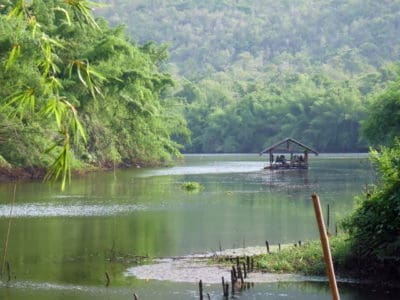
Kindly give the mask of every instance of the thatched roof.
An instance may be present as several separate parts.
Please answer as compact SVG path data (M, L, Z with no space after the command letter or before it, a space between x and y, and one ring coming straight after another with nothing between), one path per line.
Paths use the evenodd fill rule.
M279 152L300 152L298 149L300 148L302 153L303 152L311 152L316 155L320 154L317 151L306 145L292 138L287 138L261 151L260 154L261 156L263 153L274 152L272 151Z

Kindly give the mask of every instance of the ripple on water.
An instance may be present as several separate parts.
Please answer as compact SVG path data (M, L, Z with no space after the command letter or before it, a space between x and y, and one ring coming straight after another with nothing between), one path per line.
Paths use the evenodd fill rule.
M90 205L78 204L66 205L47 203L26 203L12 206L10 205L0 205L0 217L6 217L10 216L10 212L12 209L12 217L62 217L85 216L105 216L125 214L137 211L142 211L147 209L146 206L139 204L121 204L109 205L97 204Z
M264 166L265 162L236 162L216 162L203 165L193 166L178 166L169 168L159 169L147 170L140 175L140 177L151 177L155 176L176 175L184 175L207 174L212 174L235 173L243 173L258 172L262 170Z

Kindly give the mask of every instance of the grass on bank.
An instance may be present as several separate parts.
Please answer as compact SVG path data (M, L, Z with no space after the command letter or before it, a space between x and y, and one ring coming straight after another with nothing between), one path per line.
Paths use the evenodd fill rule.
M322 248L319 240L304 243L302 246L295 246L284 248L280 251L254 257L254 263L256 268L262 271L277 273L298 273L306 275L322 275L326 274ZM336 273L342 275L348 273L346 270L347 258L350 252L351 245L346 234L342 234L330 238L330 246L335 269Z

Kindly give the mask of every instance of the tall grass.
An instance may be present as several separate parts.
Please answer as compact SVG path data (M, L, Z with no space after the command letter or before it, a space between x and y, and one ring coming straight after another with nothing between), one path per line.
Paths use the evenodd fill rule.
M282 249L281 251L255 257L255 264L257 268L267 272L288 273L298 273L308 275L321 275L325 274L325 267L320 240L305 243L301 246L294 246ZM350 243L347 235L343 234L341 235L330 238L330 246L335 268L337 272L344 274L348 273L347 266L347 258L350 251Z

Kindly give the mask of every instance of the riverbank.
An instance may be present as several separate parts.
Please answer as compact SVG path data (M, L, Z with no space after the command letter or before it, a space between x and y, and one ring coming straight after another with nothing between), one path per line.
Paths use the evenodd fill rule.
M135 266L127 269L124 276L133 276L138 279L147 280L170 281L175 282L198 283L201 279L203 283L212 284L216 284L221 282L222 276L228 281L231 277L230 269L227 265L221 264L210 264L206 258L192 257L188 256L177 259L169 258L154 260L152 264ZM290 282L319 281L324 281L324 277L313 277L296 274L263 272L254 270L255 271L246 273L246 282L259 283Z
M14 167L10 165L0 165L0 183L14 182L19 181L27 181L42 180L46 177L47 169L43 167L32 166L20 167ZM146 167L154 166L160 164L147 164L141 163L129 164L123 163L116 165L109 163L107 163L100 166L87 165L81 168L76 168L72 170L73 177L78 177L86 174L92 172L102 172L100 171L108 172L117 169L139 168Z
M325 265L320 240L316 240L303 243L300 242L289 247L284 248L280 251L272 252L254 257L255 264L258 270L268 272L277 272L296 273L315 276L322 276L326 274ZM346 234L330 237L330 246L336 275L343 277L355 277L355 272L351 270L348 259L351 249L351 245Z
M305 281L325 281L325 268L321 246L319 241L311 241L311 242L292 244L260 246L221 250L213 252L176 257L161 258L152 260L152 263L129 268L126 273L127 276L134 276L140 279L166 280L180 282L196 282L200 280L209 283L220 283L221 277L230 278L230 268L239 266L249 275L251 282ZM349 276L351 273L345 267L346 256L349 250L349 243L345 234L331 238L331 248L338 274L342 281L351 281Z
M326 269L321 244L319 240L314 240L303 243L299 242L291 245L273 246L269 246L267 250L262 253L258 254L251 251L242 251L242 255L240 261L241 266L246 263L246 256L251 256L252 264L254 264L254 272L273 274L295 274L301 276L322 278L326 278ZM330 246L336 277L341 281L365 283L373 284L377 286L399 288L400 284L399 278L390 276L390 272L371 273L366 273L365 268L353 252L351 242L347 234L342 233L336 236L330 237ZM213 256L213 263L228 265L232 265L232 258L236 258L229 253L227 255Z
M45 168L35 167L0 167L0 182L10 182L19 181L38 180L43 179L46 173L46 172Z
M219 283L222 277L230 278L231 268L241 269L247 276L247 282L269 283L276 282L321 281L326 281L326 270L321 245L319 240L302 243L251 247L224 250L202 254L158 259L154 259L151 264L140 265L130 268L125 272L125 276L134 276L139 279L181 282L197 282L201 280L205 283ZM361 269L351 252L351 245L346 234L330 237L330 246L336 275L338 282L361 283L382 287L399 288L399 282L393 280L385 281L381 278L360 273Z

